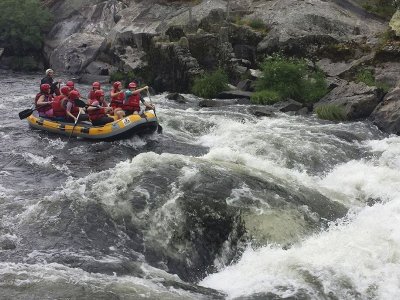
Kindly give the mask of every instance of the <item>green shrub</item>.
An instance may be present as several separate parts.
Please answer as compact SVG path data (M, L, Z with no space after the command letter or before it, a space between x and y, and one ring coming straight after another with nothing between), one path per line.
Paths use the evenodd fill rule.
M219 69L211 73L207 74L195 79L192 88L192 93L197 96L204 98L213 98L217 96L221 92L228 88L228 77L222 69Z
M388 92L390 88L390 87L388 84L380 82L377 82L374 75L372 71L368 69L363 69L359 70L355 77L355 81L359 83L360 82L362 82L369 86L375 86L382 89L384 92Z
M30 56L25 56L21 57L13 57L11 61L11 67L13 70L20 71L35 71L39 70L37 59L34 58L36 57Z
M281 99L281 97L279 93L275 91L269 90L262 90L264 91L255 92L251 97L251 102L255 104L261 104L266 105L264 104L270 105L279 102Z
M257 18L249 20L248 25L252 28L257 30L261 30L266 28L265 24L264 23L261 19Z
M323 97L328 91L324 74L322 72L309 69L305 61L293 58L285 58L281 55L275 54L265 60L262 66L263 77L258 79L256 83L256 91L261 91L265 90L274 91L280 95L282 99L290 98L303 103L314 102Z
M375 14L386 19L390 19L392 17L396 10L396 1L390 0L365 0L363 4L363 8L370 12Z
M29 53L34 52L38 53L41 50L43 41L43 32L50 30L51 20L51 14L46 8L42 6L39 0L0 0L0 43L4 46L6 54L11 54L17 56L23 56Z
M333 121L344 121L347 119L346 114L344 108L334 104L328 104L324 105L321 105L316 108L315 111L318 117L321 119Z

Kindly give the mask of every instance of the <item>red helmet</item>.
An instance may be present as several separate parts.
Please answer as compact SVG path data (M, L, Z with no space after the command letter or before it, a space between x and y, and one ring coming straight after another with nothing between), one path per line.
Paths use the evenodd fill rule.
M94 94L95 98L95 99L100 100L100 98L104 96L105 94L103 90L96 90Z
M92 87L98 89L100 89L100 83L98 82L93 82Z
M128 87L131 88L136 88L137 86L138 85L134 82L130 82L132 83L129 83Z
M67 81L66 86L71 87L69 88L74 89L74 82L72 81Z
M42 84L40 87L41 92L50 92L50 85L48 84Z
M74 90L72 90L69 94L69 99L73 100L78 99L79 99L80 95L78 91Z
M69 95L70 92L70 88L67 86L63 86L60 90L63 95Z
M121 86L122 86L121 82L119 81L117 81L113 83L114 90L115 89L116 89L120 87Z

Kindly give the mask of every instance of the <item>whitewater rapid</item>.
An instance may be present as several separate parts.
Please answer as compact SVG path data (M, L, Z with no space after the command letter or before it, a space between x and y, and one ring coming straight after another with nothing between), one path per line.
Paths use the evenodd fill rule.
M30 106L34 92L26 94L26 90L34 90L40 77L36 75L16 75L12 78L0 74L1 107L11 102L10 114L0 121L1 150L0 195L0 296L16 299L83 297L90 299L215 299L246 299L295 297L309 299L398 299L400 293L400 137L385 135L368 122L334 123L322 121L312 116L303 117L278 113L272 117L255 117L242 105L200 109L198 97L186 94L187 103L175 103L164 94L152 96L164 133L108 143L65 138L29 129L25 121L16 120L18 112ZM4 97L6 91L17 96L11 99ZM88 90L89 86L77 85L79 89Z

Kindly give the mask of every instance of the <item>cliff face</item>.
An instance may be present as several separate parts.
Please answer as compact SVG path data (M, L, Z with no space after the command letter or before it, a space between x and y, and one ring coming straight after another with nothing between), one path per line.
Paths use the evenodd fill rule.
M88 73L96 76L107 75L117 69L125 72L130 71L145 75L146 79L156 81L158 86L162 91L174 85L176 90L186 91L192 78L206 70L221 66L229 72L233 84L250 68L256 68L260 58L267 54L277 51L283 51L292 55L307 57L315 61L321 61L320 66L328 73L339 68L338 74L348 70L331 61L342 59L347 65L348 55L344 58L342 49L337 44L352 45L354 59L360 59L371 48L378 43L379 36L387 26L385 22L347 1L296 0L246 1L207 0L199 1L102 1L98 0L49 1L50 6L57 20L46 40L45 53L50 65L58 70L78 74ZM253 19L264 24L264 30L255 30L248 26L238 25L251 23ZM182 87L172 83L179 79Z

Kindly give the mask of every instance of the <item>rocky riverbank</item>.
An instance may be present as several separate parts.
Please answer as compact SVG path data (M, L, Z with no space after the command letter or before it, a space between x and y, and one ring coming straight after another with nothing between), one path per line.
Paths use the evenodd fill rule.
M387 21L364 10L357 1L283 0L261 1L221 1L113 1L86 0L82 1L46 1L55 16L55 24L47 36L44 52L49 65L57 70L80 76L82 82L100 81L108 82L112 73L117 72L135 74L140 80L148 82L158 91L189 92L194 79L205 72L221 68L227 72L230 82L238 90L220 97L227 98L244 98L242 92L252 92L254 80L261 63L266 56L279 51L286 55L308 59L309 64L322 70L327 76L330 92L316 105L333 104L344 108L346 120L371 118L382 130L398 134L399 112L392 113L393 105L388 109L387 101L382 102L386 93L395 87L400 79L400 66L399 59L400 43ZM374 78L367 85L356 77L366 71ZM389 24L396 30L398 13ZM212 102L202 102L203 106L216 104ZM381 110L389 110L390 113L381 114ZM314 109L307 105L307 109L310 113Z

